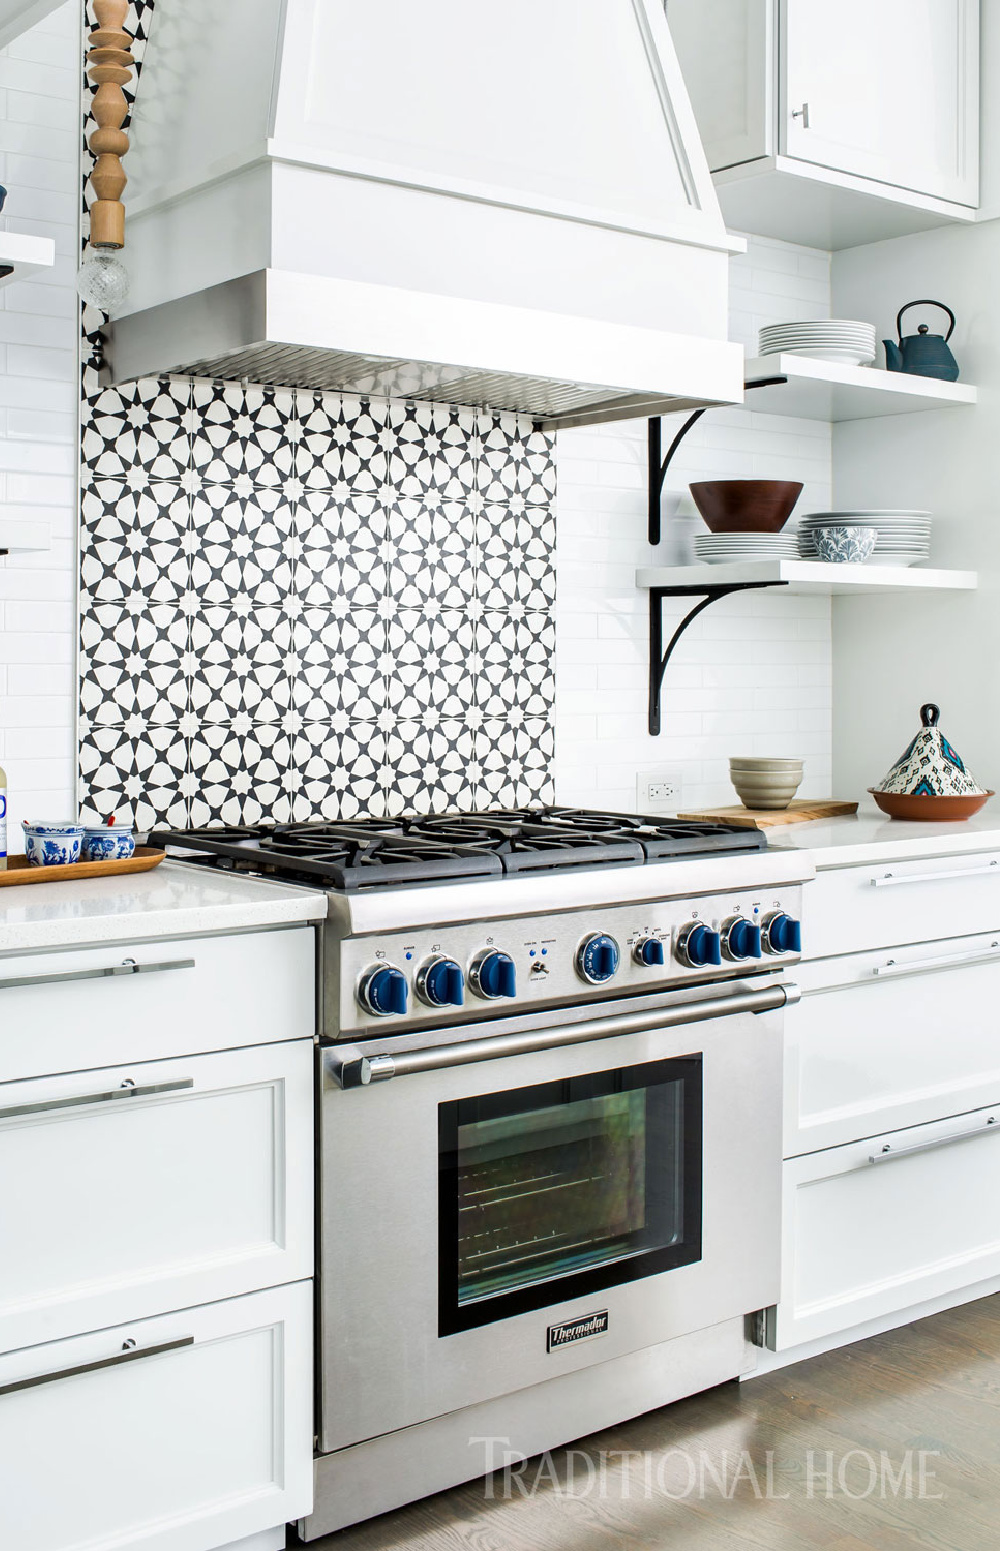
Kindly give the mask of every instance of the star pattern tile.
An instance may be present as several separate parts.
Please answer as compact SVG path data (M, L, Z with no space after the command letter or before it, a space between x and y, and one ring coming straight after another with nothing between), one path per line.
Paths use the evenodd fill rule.
M204 381L153 380L98 391L88 369L83 431L80 670L80 803L92 812L133 811L140 828L452 811L551 800L554 627L553 441L521 418L437 404Z

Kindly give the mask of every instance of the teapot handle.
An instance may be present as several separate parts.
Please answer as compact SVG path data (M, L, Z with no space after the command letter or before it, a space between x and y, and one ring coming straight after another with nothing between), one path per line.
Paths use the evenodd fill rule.
M955 315L947 305L930 299L922 299L905 304L900 310L897 316L897 338L902 343L902 335L901 326L904 313L911 308L917 306L929 305L937 307L946 312L950 320L950 326L948 332L945 336L945 343L949 340L954 330L956 322Z

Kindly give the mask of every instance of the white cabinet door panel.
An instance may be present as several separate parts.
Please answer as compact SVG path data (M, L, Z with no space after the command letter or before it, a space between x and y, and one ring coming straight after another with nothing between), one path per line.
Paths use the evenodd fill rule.
M784 91L780 110L781 150L791 157L955 202L976 205L978 196L978 0L782 0L781 24Z
M308 1513L312 1491L311 1344L311 1283L302 1283L0 1356L0 1545L27 1551L208 1551Z
M313 1275L312 1041L303 1041L0 1085L0 1349L11 1349Z
M810 959L853 953L878 947L932 942L1000 930L1000 853L989 852L901 862L883 862L821 871L808 887L805 905L804 943Z
M768 1315L768 1344L776 1351L834 1334L1000 1274L1000 1104L927 1125L891 1133L787 1161L783 1167L782 1303Z
M712 172L771 154L773 150L774 93L774 0L667 0L667 20L710 167Z
M795 971L804 999L785 1014L785 1157L826 1148L873 1134L927 1122L975 1108L1000 1094L1000 1040L997 1036L997 1008L1000 1003L1000 933L803 963Z
M108 1065L313 1036L315 1029L315 934L311 926L266 932L148 942L0 957L0 1075L4 1080Z

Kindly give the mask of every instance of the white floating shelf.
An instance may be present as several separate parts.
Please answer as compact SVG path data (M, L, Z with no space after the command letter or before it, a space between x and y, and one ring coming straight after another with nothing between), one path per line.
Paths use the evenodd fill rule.
M755 388L746 395L745 406L756 412L836 422L975 404L978 397L976 388L962 383L949 383L905 373L893 373L874 367L863 367L836 363L795 354L774 354L746 361L744 376L746 384L777 376L787 377L786 383L771 387Z
M47 522L39 521L7 520L0 516L0 554L16 554L48 551L51 546L50 528Z
M54 240L0 230L0 286L11 284L52 266L55 258Z
M783 591L791 594L862 595L927 590L975 590L978 585L977 572L830 563L803 560L766 559L723 564L640 569L636 575L637 585L643 589L706 589L754 584L774 585L784 583Z

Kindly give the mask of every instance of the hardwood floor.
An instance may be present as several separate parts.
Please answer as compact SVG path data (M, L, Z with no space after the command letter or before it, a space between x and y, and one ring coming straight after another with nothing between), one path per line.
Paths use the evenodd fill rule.
M670 1551L904 1551L994 1551L1000 1542L1000 1296L988 1298L754 1380L749 1385L727 1384L529 1462L507 1481L502 1471L315 1542L311 1551L592 1551L666 1548Z

